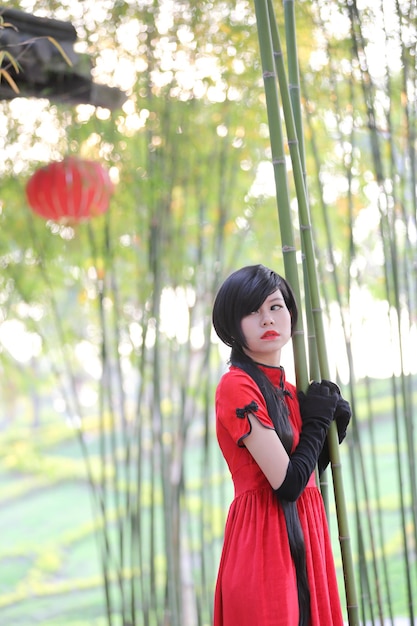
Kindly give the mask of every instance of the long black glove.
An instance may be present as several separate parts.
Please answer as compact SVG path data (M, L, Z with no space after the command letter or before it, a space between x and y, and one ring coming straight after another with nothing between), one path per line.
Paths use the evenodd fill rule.
M315 467L329 428L334 416L337 403L340 398L340 391L336 384L324 380L320 383L312 381L306 393L298 392L300 411L303 423L299 443L290 458L285 478L280 487L274 491L278 498L282 500L295 501L302 493Z
M340 396L335 409L334 418L337 427L339 444L345 439L347 430L352 414L350 406L348 402L344 398ZM326 436L323 447L318 459L318 465L319 475L321 475L325 470L330 462L329 444Z

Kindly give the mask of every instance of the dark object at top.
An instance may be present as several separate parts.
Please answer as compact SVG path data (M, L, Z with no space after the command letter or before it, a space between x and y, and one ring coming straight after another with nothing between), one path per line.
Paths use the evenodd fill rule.
M73 46L77 39L77 32L71 23L47 18L37 17L21 11L0 6L0 51L7 51L15 59L19 66L19 73L15 72L13 66L7 56L3 59L2 69L7 70L17 85L19 93L15 93L3 76L0 82L0 99L9 100L18 97L27 97L46 98L52 101L68 105L89 104L113 110L121 107L126 100L126 94L117 88L94 83L91 76L92 61L88 55L75 53ZM65 55L71 62L71 66L66 59Z

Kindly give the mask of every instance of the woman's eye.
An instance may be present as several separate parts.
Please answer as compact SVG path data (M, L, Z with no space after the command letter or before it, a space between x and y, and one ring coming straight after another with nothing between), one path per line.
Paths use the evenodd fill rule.
M271 310L279 310L281 307L281 305L277 304L276 305L272 305L271 308Z

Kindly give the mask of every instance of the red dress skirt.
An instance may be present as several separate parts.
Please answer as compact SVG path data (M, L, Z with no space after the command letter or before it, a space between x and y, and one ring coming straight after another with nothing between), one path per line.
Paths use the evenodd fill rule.
M273 428L264 399L257 385L244 371L232 366L219 383L216 394L216 424L218 441L231 473L234 485L235 495L230 507L226 524L223 549L219 568L214 601L214 626L298 626L298 601L296 577L289 547L284 514L268 481L242 442L250 432L250 423L247 417L237 418L236 408L242 408L254 401L257 405L256 417L267 428ZM298 512L305 539L308 577L311 597L311 615L310 626L343 626L343 622L334 564L326 517L322 499L313 474L306 488L297 501ZM294 448L297 444L301 427L301 420L295 386L285 381L284 369L260 366L274 385L291 393L285 397L289 410L289 417L294 433Z

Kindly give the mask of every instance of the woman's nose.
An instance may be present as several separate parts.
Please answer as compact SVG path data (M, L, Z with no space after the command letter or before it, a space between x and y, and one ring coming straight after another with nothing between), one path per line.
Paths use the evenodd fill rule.
M273 324L273 320L272 316L267 314L268 315L265 315L262 321L262 325L266 325Z

